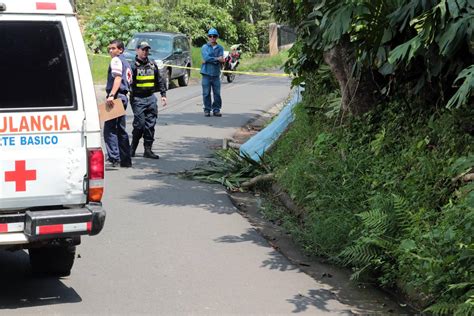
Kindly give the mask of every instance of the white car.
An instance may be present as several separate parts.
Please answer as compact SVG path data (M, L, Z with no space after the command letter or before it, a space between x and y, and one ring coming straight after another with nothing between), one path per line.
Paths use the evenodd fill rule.
M100 125L92 77L86 51L74 11L68 0L0 0L0 54L2 58L0 72L0 248L12 250L28 249L33 272L62 276L69 275L74 261L76 245L80 244L80 235L97 235L104 226L105 212L101 203L104 181L104 158L101 141Z

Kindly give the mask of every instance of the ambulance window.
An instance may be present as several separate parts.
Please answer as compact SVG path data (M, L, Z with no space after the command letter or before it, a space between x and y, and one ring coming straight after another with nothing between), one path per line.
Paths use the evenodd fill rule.
M0 55L2 59L0 66L0 85L1 89L0 98L0 110L9 111L16 109L22 110L35 109L45 109L74 108L75 102L71 66L68 55L68 49L60 22L36 21L0 21Z

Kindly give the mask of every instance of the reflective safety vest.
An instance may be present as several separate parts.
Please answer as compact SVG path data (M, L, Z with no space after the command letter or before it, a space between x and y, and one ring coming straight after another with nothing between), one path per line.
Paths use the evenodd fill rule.
M134 67L132 67L133 73L133 95L138 96L148 96L152 94L157 91L157 87L155 87L157 81L158 71L156 64L152 61L148 60L145 63L137 59L136 58Z

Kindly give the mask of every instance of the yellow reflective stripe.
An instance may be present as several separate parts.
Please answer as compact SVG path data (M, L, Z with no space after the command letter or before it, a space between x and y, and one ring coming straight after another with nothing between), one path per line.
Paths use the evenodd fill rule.
M150 75L152 76L137 76L136 79L139 80L152 80L154 79L154 75Z
M136 86L139 87L153 87L154 85L154 83L152 82L150 83L137 83Z

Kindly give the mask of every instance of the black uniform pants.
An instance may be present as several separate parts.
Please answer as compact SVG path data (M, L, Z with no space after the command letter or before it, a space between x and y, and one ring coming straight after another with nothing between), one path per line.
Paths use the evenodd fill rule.
M157 99L153 93L151 96L145 97L139 97L133 96L131 99L131 104L134 115L133 126L133 132L132 130L133 139L139 140L142 136L144 140L144 146L149 146L151 147L154 141L155 126L157 118L158 113L157 106Z

